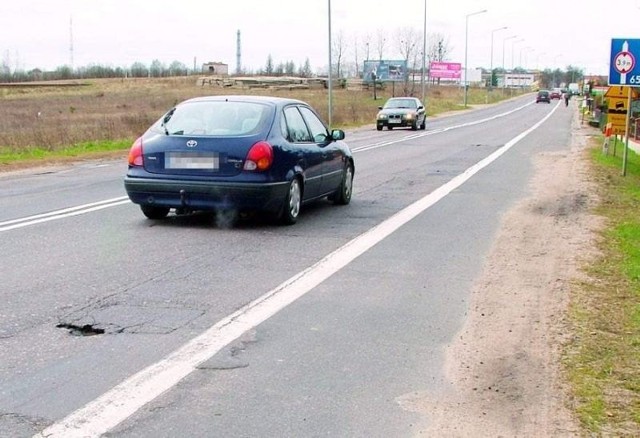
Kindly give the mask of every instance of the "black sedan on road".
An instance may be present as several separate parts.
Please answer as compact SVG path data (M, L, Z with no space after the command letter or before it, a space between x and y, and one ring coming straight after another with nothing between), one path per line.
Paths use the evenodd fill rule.
M552 103L551 102L550 92L547 90L539 90L536 96L536 103L544 102L548 103Z
M423 104L419 99L412 97L395 97L387 100L384 106L379 107L379 111L377 115L376 126L378 131L386 127L390 130L396 127L409 127L413 130L421 129L425 129L426 125L426 112Z
M348 204L351 200L355 167L351 150L344 141L345 132L337 129L330 131L312 107L300 100L261 96L212 96L191 99L178 104L165 114L134 142L129 152L127 173L124 179L124 186L131 201L139 205L144 215L151 219L163 219L173 209L177 215L199 211L220 211L236 213L255 211L265 213L285 224L292 224L297 221L301 206L305 203L327 197L336 204Z

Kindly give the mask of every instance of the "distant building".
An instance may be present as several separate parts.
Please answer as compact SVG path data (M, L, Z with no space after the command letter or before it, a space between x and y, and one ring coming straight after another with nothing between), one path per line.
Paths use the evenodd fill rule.
M203 64L202 69L202 74L220 75L227 76L229 73L229 69L228 64L223 63L219 62L209 62Z

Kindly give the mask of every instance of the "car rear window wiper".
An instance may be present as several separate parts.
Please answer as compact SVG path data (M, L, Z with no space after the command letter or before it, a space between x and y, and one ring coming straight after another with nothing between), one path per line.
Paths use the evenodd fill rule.
M164 129L164 131L167 136L170 135L170 134L167 127L166 126L169 121L172 117L176 109L175 107L172 109L164 116L163 121L161 125Z

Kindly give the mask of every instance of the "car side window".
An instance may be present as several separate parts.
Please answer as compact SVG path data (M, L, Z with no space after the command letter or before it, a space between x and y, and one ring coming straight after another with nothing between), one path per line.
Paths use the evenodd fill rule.
M313 140L305 122L297 107L293 106L286 107L284 111L286 120L289 140L293 142L312 142Z
M289 135L288 126L284 113L282 113L280 117L280 131L284 139L291 140Z
M300 107L300 110L308 126L314 141L317 143L326 143L329 137L329 134L327 129L323 122L321 121L313 111L306 107Z

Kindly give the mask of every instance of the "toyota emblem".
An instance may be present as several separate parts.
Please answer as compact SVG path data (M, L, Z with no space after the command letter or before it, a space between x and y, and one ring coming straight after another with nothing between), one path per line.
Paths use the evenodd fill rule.
M197 142L196 140L190 140L186 142L186 146L191 148L196 147L198 143Z

